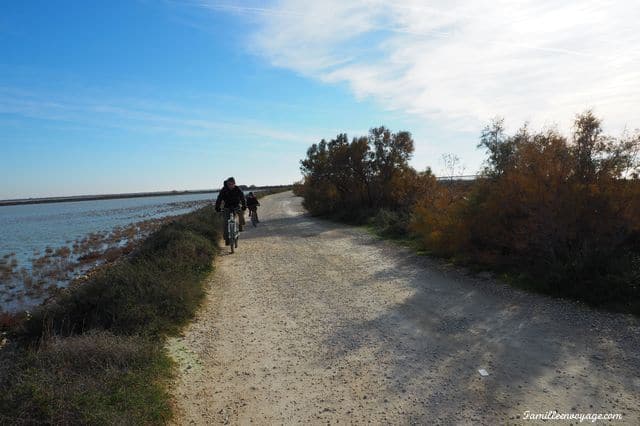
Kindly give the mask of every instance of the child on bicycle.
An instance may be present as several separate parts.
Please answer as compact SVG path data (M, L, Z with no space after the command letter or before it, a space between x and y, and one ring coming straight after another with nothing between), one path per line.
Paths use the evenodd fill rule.
M249 212L250 217L254 217L256 222L259 223L257 212L257 207L261 205L260 204L257 198L253 193L254 192L249 192L249 193L246 198L246 202L247 208L248 208L250 213Z

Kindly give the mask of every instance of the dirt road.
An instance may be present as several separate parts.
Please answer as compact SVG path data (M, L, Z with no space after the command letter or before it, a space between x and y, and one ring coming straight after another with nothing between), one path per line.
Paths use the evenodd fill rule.
M627 316L597 312L570 302L528 294L414 254L389 242L381 241L361 230L305 216L299 199L287 192L262 199L262 224L242 234L238 253L218 258L205 305L183 336L168 343L181 368L174 390L178 424L328 424L363 423L410 424L535 424L523 419L525 411L533 413L620 413L623 420L598 424L640 424L640 321ZM565 426L579 421L557 421ZM485 369L489 376L482 376L478 370Z

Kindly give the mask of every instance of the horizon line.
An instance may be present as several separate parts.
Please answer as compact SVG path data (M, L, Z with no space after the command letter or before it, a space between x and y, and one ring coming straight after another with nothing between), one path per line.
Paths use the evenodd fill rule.
M174 195L197 194L218 192L220 188L210 189L180 190L150 191L123 193L90 194L78 195L41 197L35 197L8 199L0 199L0 207L4 206L19 205L38 204L62 202L85 201L106 200L110 199L133 198L138 198L156 196L169 196ZM255 189L265 189L269 188L291 186L291 184L281 184L279 185L264 185L260 186L254 185L239 185L237 186Z

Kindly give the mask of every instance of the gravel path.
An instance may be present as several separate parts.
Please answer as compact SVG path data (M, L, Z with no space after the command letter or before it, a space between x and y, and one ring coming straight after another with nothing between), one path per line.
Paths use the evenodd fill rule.
M559 413L621 413L623 420L603 423L640 425L640 321L629 316L596 312L574 303L528 294L415 254L392 243L380 240L359 229L311 218L305 214L298 197L286 192L265 198L260 211L263 223L242 233L237 254L219 256L206 302L182 337L170 340L169 349L179 364L180 374L173 388L178 424L345 424L536 424L523 419L524 412L543 413L556 409ZM575 421L546 422L545 424L579 424ZM488 376L479 375L478 369L486 369Z

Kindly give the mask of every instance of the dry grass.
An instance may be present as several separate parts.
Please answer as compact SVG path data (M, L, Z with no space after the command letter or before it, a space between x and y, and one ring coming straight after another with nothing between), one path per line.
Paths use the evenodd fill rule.
M45 340L36 349L20 348L14 345L0 352L0 394L0 424L155 424L164 423L172 416L167 404L168 398L164 385L171 375L171 361L163 354L161 346L148 340L131 336L119 336L106 332L94 332L83 335L63 338L56 337Z

